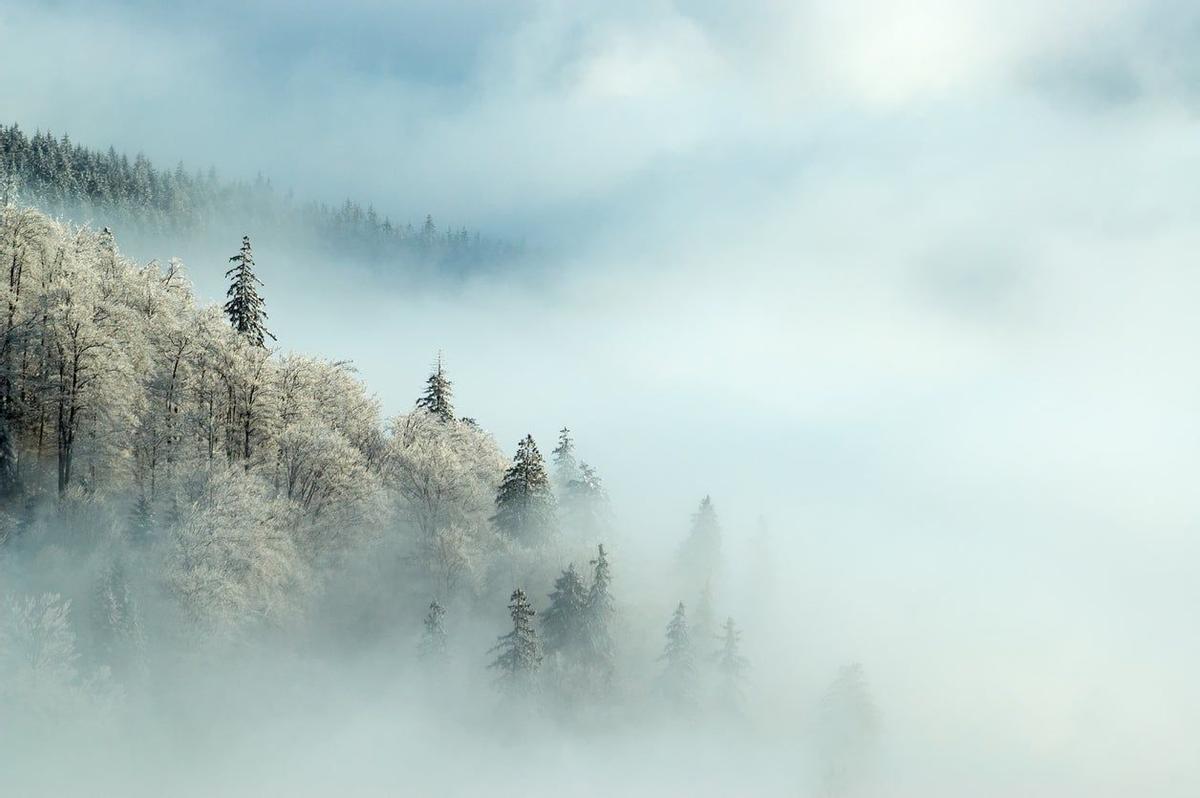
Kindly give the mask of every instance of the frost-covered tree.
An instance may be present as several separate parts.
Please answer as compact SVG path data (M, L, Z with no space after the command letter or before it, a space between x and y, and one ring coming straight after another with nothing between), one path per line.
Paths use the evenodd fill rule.
M685 576L690 580L710 579L719 570L721 550L721 528L710 496L705 496L692 517L690 531L680 550L679 560Z
M584 653L585 615L587 607L587 590L577 573L573 563L556 579L553 590L549 595L550 603L542 618L544 647L547 654L556 656L568 662L577 662Z
M428 612L423 621L423 629L418 651L419 658L426 663L441 664L445 662L447 655L447 637L444 625L445 608L434 599L429 606Z
M849 791L855 783L864 777L875 747L879 722L877 710L870 696L862 665L855 662L842 668L822 699L818 715L818 742L823 761L823 787L828 795L842 795Z
M32 596L0 595L0 707L4 708L6 724L23 717L54 723L66 721L77 722L84 711L110 712L118 696L112 689L107 668L86 674L81 670L75 635L70 624L71 602L55 593Z
M495 498L496 512L492 519L498 531L514 540L535 544L549 540L555 532L556 521L555 500L541 455L531 435L527 435L520 443L512 464L504 475Z
M417 529L422 536L431 536L438 530L455 524L470 529L485 525L492 514L496 489L505 468L504 457L491 437L476 426L462 423L442 423L429 413L419 412L394 418L390 425L391 434L386 444L384 468L387 483L401 501L401 512Z
M732 618L728 618L723 626L719 637L720 645L713 657L720 680L718 688L718 699L722 707L728 710L737 710L740 706L742 698L741 686L745 679L745 673L749 666L748 661L741 653L741 632L736 626Z
M233 264L226 272L226 278L230 280L224 311L233 329L245 337L253 346L264 347L266 338L276 339L265 327L267 317L263 300L258 291L258 287L263 285L254 272L255 263L249 236L243 236L241 249L228 260Z
M490 523L497 486L505 467L504 457L491 437L477 426L456 422L444 423L430 413L419 411L392 420L382 465L384 483L394 497L399 518L411 526L414 555L422 562L427 573L435 578L439 595L448 596L464 583L477 578L481 555L496 548L497 540Z
M289 528L287 510L269 496L266 485L238 468L218 468L197 486L199 494L179 523L168 559L167 583L187 614L206 630L225 637L257 624L280 625L297 617L305 591L312 586L304 559Z
M452 384L445 373L441 352L439 352L434 370L427 379L427 386L425 392L416 400L416 407L434 415L441 421L446 423L453 422L455 418L452 402Z
M677 606L667 627L664 651L659 659L666 664L659 680L660 689L669 703L677 709L691 709L695 700L695 665L694 652L684 604L680 602Z
M504 691L512 693L526 692L532 689L534 676L540 667L543 657L540 642L533 624L535 612L524 591L518 587L512 594L508 605L513 626L510 632L500 637L491 652L497 655L488 667L499 671L498 683Z
M554 484L560 496L564 496L568 487L572 481L579 478L579 468L575 454L575 444L568 428L564 427L560 430L557 444L552 453L553 472Z

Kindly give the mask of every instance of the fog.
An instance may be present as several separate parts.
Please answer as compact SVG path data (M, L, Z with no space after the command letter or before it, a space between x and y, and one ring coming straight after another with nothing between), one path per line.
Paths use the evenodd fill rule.
M455 408L490 432L507 460L528 432L547 458L563 425L610 494L619 689L598 717L553 699L514 706L493 686L488 647L511 627L504 606L512 587L489 574L471 596L448 601L449 665L431 681L414 656L428 595L391 582L406 524L390 515L337 563L302 618L230 643L180 644L178 610L146 570L147 628L176 630L150 646L148 677L125 682L115 719L4 729L0 786L13 795L546 794L951 796L1196 795L1200 640L1194 628L1200 378L1195 369L1197 268L1196 10L1177 2L1007 3L918 1L899 8L873 3L404 3L214 3L186 11L143 2L0 4L0 117L85 142L250 179L260 171L301 196L336 203L347 195L407 221L433 217L531 244L522 263L443 282L405 279L289 246L268 230L230 230L171 245L117 237L122 251L141 261L181 256L202 300L223 300L226 268L242 233L270 242L254 250L271 329L281 350L351 360L388 417L410 412L439 351L454 382ZM717 614L737 619L749 665L741 710L680 719L653 701L665 627L677 602L696 603L695 585L668 575L703 496L713 498L723 531ZM845 664L860 663L880 722L871 746L844 784L825 781L821 697ZM15 545L2 558L0 593L87 595L95 565L72 562L71 531L103 522L46 520L53 546ZM582 549L565 545L524 586L540 616L555 575Z

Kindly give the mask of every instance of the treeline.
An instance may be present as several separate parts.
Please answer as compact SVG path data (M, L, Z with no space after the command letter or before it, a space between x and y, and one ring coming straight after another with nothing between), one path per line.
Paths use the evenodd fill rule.
M220 180L215 170L190 171L181 163L172 169L155 166L144 156L91 149L45 131L28 135L15 124L0 128L0 203L15 198L57 217L89 221L127 233L176 240L234 226L282 231L315 251L347 257L383 270L420 267L454 274L505 265L524 251L521 244L492 238L461 228L441 228L430 215L420 224L394 222L374 209L346 199L341 205L296 201L290 192L279 192L261 174L253 181Z

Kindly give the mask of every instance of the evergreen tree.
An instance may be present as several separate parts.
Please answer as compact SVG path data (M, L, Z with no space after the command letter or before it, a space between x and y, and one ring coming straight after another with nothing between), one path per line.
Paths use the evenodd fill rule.
M870 697L862 666L855 663L842 667L823 698L819 711L819 743L824 762L823 772L824 788L828 795L844 794L863 773L870 758L878 730L878 713Z
M498 654L489 667L500 671L499 684L506 692L523 692L531 689L533 676L539 668L542 660L541 646L532 622L535 612L524 591L518 587L511 595L509 606L513 627L512 631L500 637L490 652Z
M720 561L721 541L721 528L710 496L705 496L692 517L690 533L680 550L680 563L686 575L692 578L710 578L718 569Z
M142 624L142 615L131 588L121 561L117 558L103 572L96 588L95 619L104 661L124 676L135 678L145 677L147 643Z
M593 567L592 583L587 595L585 611L585 641L587 654L592 666L601 673L605 681L612 676L614 652L610 626L614 610L614 604L610 589L612 580L611 569L604 546L599 544L597 558L589 562Z
M696 637L705 645L716 637L717 631L711 584L711 580L706 580L699 596L694 614L693 629Z
M131 539L136 542L145 542L151 537L155 523L152 504L146 494L141 492L135 502L129 520L129 534Z
M552 536L555 526L555 502L541 455L531 435L527 435L520 443L512 465L505 473L495 499L496 512L492 520L498 530L512 539L533 543L543 542Z
M454 410L452 404L452 384L445 374L441 353L439 352L434 372L428 377L426 392L416 401L416 407L428 411L444 422L450 422L454 420Z
M546 653L560 655L569 660L578 660L582 654L585 629L585 614L588 596L584 585L572 563L554 583L554 590L549 594L550 604L542 618Z
M267 316L264 307L264 303L256 288L263 285L254 273L254 262L250 239L244 235L240 252L229 259L233 265L226 273L226 278L231 280L227 293L228 300L224 306L224 311L234 329L255 346L264 347L266 338L276 339L265 327Z
M678 709L690 708L694 703L695 674L694 653L684 605L681 601L675 610L667 627L665 649L659 660L665 662L665 668L660 678L661 689L668 701Z
M429 606L429 610L423 621L423 631L418 651L419 658L424 662L438 664L443 663L447 657L446 644L446 633L444 627L444 621L445 609L434 599Z
M574 454L575 448L569 429L565 427L560 430L557 446L553 451L554 482L561 495L565 493L573 481L579 478L580 474L578 465Z
M735 710L739 708L742 696L741 687L749 663L740 651L741 633L736 627L732 618L728 618L722 628L720 638L720 646L713 656L721 679L720 694L721 703L725 708Z
M608 496L599 477L591 466L584 462L580 462L577 469L578 477L567 482L563 504L564 526L584 541L593 541L605 535L608 530L610 511Z

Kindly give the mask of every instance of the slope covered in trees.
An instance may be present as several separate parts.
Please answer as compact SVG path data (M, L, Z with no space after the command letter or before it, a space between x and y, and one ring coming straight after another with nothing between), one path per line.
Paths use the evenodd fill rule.
M27 134L15 124L0 128L0 203L15 197L56 217L90 221L126 234L178 241L184 237L204 236L225 228L273 230L311 250L370 265L381 271L421 269L443 274L460 274L510 263L521 254L523 246L463 229L440 226L430 214L419 223L395 222L372 207L348 200L337 206L295 200L290 192L279 192L261 175L252 182L221 180L214 169L190 171L181 163L171 168L156 165L140 154L132 158L111 148L106 151L92 149L46 131Z
M222 307L198 305L180 262L142 264L124 256L110 231L69 226L33 209L7 204L0 214L0 441L0 712L16 720L0 730L0 747L32 729L110 720L138 702L185 702L180 664L279 646L301 650L320 638L344 658L407 635L404 645L384 646L391 668L408 668L437 696L492 681L517 705L573 725L622 715L686 720L742 709L752 691L747 654L752 638L728 620L718 641L709 576L720 569L719 524L707 496L694 517L681 562L657 564L636 600L628 580L630 548L604 546L615 525L595 468L574 459L575 443L564 428L550 473L531 434L521 437L511 461L481 425L452 411L450 379L440 354L411 410L388 420L347 363L280 352L267 330L249 239L231 260L229 302ZM675 605L660 663L633 628ZM862 758L840 742L830 753L844 782ZM700 579L706 584L694 614L678 601ZM855 683L855 700L866 701L864 684ZM678 584L665 577L681 567L685 572Z

